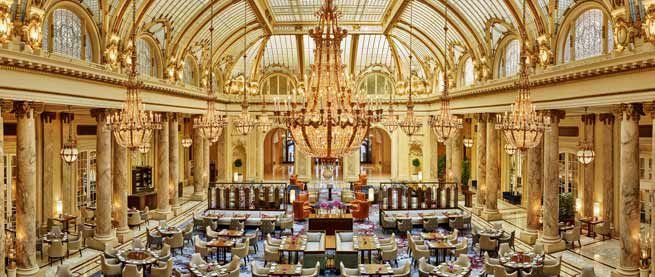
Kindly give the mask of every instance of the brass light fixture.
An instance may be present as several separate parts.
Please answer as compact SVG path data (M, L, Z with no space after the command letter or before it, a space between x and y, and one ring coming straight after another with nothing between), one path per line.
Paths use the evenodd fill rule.
M79 152L76 141L72 136L73 131L72 128L73 123L72 122L74 116L73 113L70 113L70 107L68 107L69 113L65 114L62 114L62 119L65 123L69 125L68 135L68 139L63 145L60 151L60 155L63 161L70 164L76 161L78 157Z
M414 111L414 103L412 98L413 90L412 73L413 49L412 45L413 29L413 6L410 1L410 39L409 44L410 48L409 51L409 80L405 83L400 81L398 85L399 91L408 91L408 96L407 109L406 114L402 121L398 124L400 128L406 135L411 137L419 132L423 125L423 123L415 116Z
M7 0L0 0L0 43L6 43L10 37L13 27L13 23L11 17L10 8L13 1Z
M30 10L29 23L23 27L23 31L25 36L25 40L32 50L40 49L42 41L42 29L43 18L45 11L41 9L35 7L31 7Z
M583 140L578 144L578 148L576 153L576 157L579 162L585 166L592 163L595 157L595 152L593 149L593 143L589 142L586 137L587 127L587 122L589 118L587 114L587 108L585 108L585 113L583 119L583 123L584 125L582 134Z
M311 158L317 158L330 172L336 164L337 159L341 158L359 149L368 131L371 124L377 117L374 113L381 114L381 109L374 110L371 103L367 103L364 96L356 92L353 80L344 73L345 67L342 63L340 46L342 41L347 35L347 31L339 26L339 18L340 12L331 0L325 0L320 9L316 14L319 18L319 25L309 30L309 35L314 41L316 46L314 63L311 67L310 77L305 76L302 84L292 91L292 95L282 105L277 97L275 101L275 114L287 127L298 150L308 154Z
M224 127L227 126L227 122L224 117L219 114L218 113L215 108L215 96L212 70L213 68L213 33L214 29L213 24L213 17L210 21L209 34L210 34L209 47L209 81L207 86L208 92L207 108L205 114L200 117L195 118L193 126L194 129L198 129L201 137L208 140L211 143L218 141ZM187 143L189 147L193 141L189 137ZM210 7L210 13L213 14L213 1ZM183 146L187 138L183 139Z
M139 95L139 89L143 86L142 82L138 80L137 65L137 51L136 47L132 47L131 56L131 69L128 75L128 79L125 83L127 90L127 97L122 109L107 118L107 124L110 125L117 143L121 146L133 151L143 146L150 141L154 131L161 128L161 117L145 110L145 106L142 101ZM136 14L135 0L132 4L133 14L133 22L134 26L132 36L132 45L135 45L136 39L136 25L135 12Z
M241 107L242 107L241 114L233 123L233 125L237 133L242 136L246 136L251 130L257 126L257 120L251 118L248 109L248 93L257 93L258 88L253 82L249 82L246 77L247 61L247 9L248 5L247 1L244 1L244 45L243 49L244 53L243 57L242 90L243 95ZM239 80L234 83L239 85Z
M499 123L496 124L496 129L502 130L508 144L512 145L522 152L534 147L539 144L543 136L544 131L550 127L550 117L539 112L537 112L530 98L530 85L527 59L529 55L526 46L527 34L522 33L521 67L519 79L517 84L519 91L514 103L511 108L511 112L496 116ZM523 19L524 25L526 25L525 12L525 0L523 2Z
M473 139L471 138L464 138L463 141L464 146L467 148L469 148L473 146Z
M394 107L393 96L394 92L389 90L387 85L385 90L389 95L389 112L387 116L383 119L382 124L389 133L393 133L399 126L399 121L398 116L394 114Z
M184 136L181 140L181 145L185 148L190 148L193 142L192 138L190 137L189 130L187 122L187 118L185 118L184 121Z
M506 143L503 148L505 152L509 155L513 155L517 152L517 148L513 145L510 143Z
M258 118L257 124L257 128L260 132L265 133L266 133L270 130L272 126L272 122L271 121L266 113L266 100L263 92L261 93L262 101L262 114Z
M444 142L455 135L458 129L463 129L463 124L462 119L457 117L451 113L450 105L450 101L448 93L449 88L448 67L448 62L445 56L444 59L444 73L443 71L444 87L440 100L441 104L441 109L435 115L430 118L430 126L436 135L439 142ZM448 1L446 0L445 7L445 14L444 37L444 52L447 48L448 20Z

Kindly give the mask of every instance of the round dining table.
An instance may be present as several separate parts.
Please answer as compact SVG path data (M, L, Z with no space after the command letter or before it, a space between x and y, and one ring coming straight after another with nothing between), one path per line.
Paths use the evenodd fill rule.
M523 275L523 271L530 271L532 268L543 267L544 257L531 252L523 252L517 251L515 252L509 252L499 258L501 264L506 268L508 272L513 272L518 271L519 275Z
M459 265L445 262L435 267L434 271L430 272L431 277L432 276L449 277L456 277L465 276L471 272L471 267L463 267Z

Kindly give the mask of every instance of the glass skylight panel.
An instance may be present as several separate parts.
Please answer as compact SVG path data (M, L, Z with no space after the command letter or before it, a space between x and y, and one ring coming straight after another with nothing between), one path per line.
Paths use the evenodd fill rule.
M384 65L391 69L393 65L392 57L388 42L383 35L362 35L359 39L357 50L358 51L356 59L357 63L355 66L355 73L357 74L371 65Z
M262 69L272 65L277 65L286 67L296 74L298 61L298 55L296 39L295 35L275 35L270 37L263 54L262 63Z

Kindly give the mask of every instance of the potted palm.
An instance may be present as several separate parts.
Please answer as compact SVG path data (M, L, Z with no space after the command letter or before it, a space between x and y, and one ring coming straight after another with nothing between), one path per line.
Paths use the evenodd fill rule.
M235 179L237 179L234 181L242 181L243 177L242 171L241 167L242 169L243 164L241 159L236 159L234 162L234 167L237 168L237 175Z

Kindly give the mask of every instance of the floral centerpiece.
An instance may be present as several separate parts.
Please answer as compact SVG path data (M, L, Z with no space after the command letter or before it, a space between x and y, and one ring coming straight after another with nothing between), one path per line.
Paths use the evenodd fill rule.
M345 209L345 204L338 200L333 200L335 201L322 201L317 204L316 207L319 211L320 214L339 214L343 213L343 209Z

